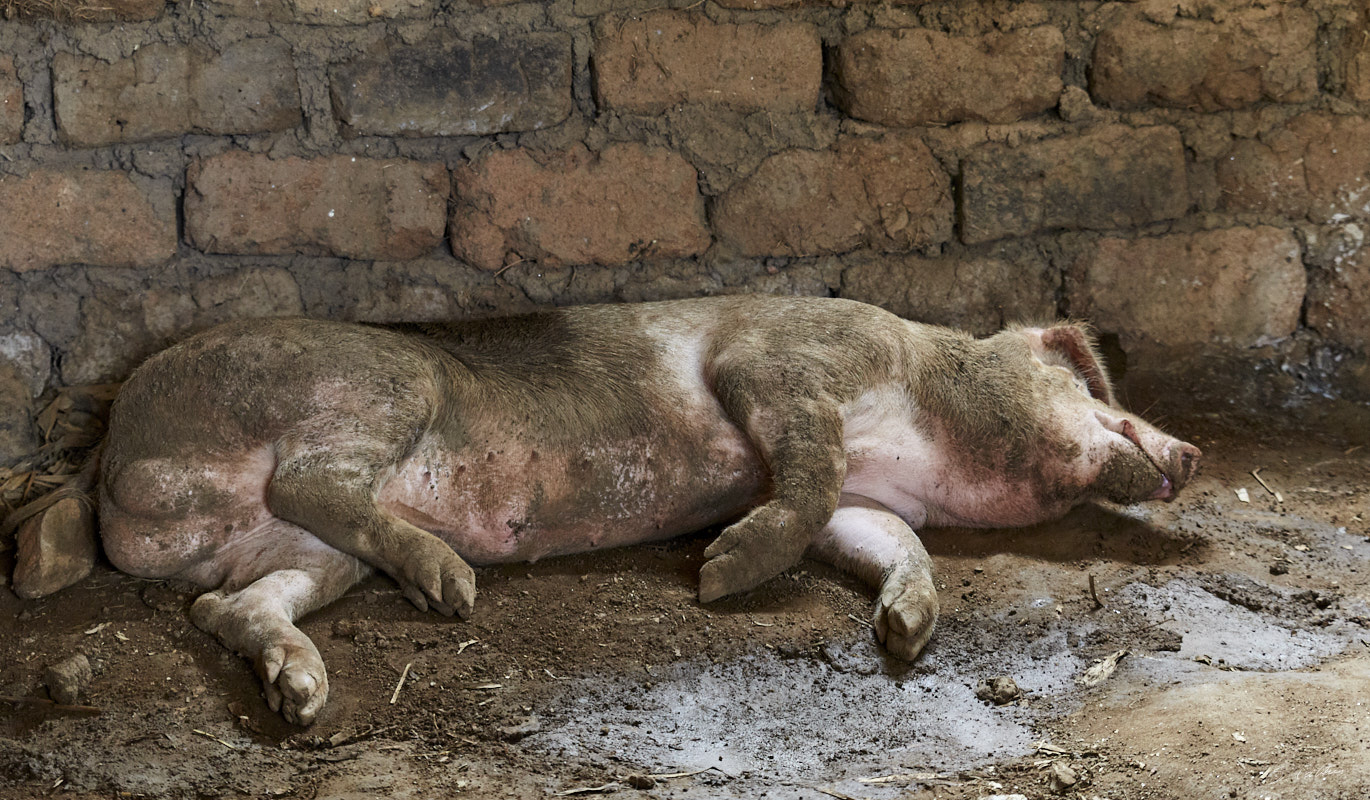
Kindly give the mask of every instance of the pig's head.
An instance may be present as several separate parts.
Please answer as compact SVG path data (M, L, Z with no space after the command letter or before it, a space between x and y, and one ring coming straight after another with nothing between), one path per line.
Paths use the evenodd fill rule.
M1081 493L1075 501L1096 498L1124 504L1148 500L1172 500L1194 475L1201 455L1199 448L1170 436L1118 407L1108 378L1089 332L1079 324L1067 323L1044 328L1018 328L1003 332L1000 336L1021 336L1030 350L1029 368L1037 372L1037 396L1044 407L1046 432L1064 443L1064 463L1045 465L1059 488L1071 487Z

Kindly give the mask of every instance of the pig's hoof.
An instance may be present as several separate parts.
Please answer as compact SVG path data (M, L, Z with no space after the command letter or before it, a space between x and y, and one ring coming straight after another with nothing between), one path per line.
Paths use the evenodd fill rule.
M771 506L761 506L742 520L727 528L704 552L707 561L700 570L699 598L703 604L727 595L751 589L798 563L809 542L795 526L793 512Z
M311 725L326 702L328 694L327 674L321 658L313 643L302 634L291 636L264 649L259 657L257 667L263 682L267 702L272 710L280 712L287 721L302 726Z
M406 598L422 611L432 609L448 616L455 614L464 619L469 617L474 604L475 594L475 578L473 570L443 542L435 537L430 537L432 541L427 541L407 558L397 579Z
M890 654L904 660L913 661L926 645L933 632L939 609L939 602L930 577L903 578L897 573L886 584L876 604L874 624L877 635Z

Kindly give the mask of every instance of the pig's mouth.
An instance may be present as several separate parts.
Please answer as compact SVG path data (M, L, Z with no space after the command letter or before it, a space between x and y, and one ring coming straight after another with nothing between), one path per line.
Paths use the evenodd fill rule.
M1153 500L1173 501L1177 495L1176 489L1168 473L1145 447L1130 420L1122 419L1122 435L1131 441L1161 477L1161 485L1146 499Z
M1153 475L1160 478L1160 484L1147 495L1133 495L1132 500L1162 500L1170 503L1177 496L1179 485L1183 485L1183 477L1178 475L1173 480L1171 474L1144 445L1136 428L1128 418L1112 418L1099 415L1100 421L1110 430L1128 440L1145 460L1146 464L1154 471Z

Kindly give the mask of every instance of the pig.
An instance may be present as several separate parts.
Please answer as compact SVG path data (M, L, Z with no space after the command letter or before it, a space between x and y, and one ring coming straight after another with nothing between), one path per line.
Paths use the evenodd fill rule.
M1120 409L1088 329L1072 323L1010 328L986 339L907 321L876 307L842 299L737 296L641 304L573 307L501 319L440 324L365 325L302 319L239 320L198 334L152 357L133 372L115 399L98 463L89 470L104 552L115 567L138 577L187 581L206 589L189 610L192 622L253 662L270 706L294 724L309 725L325 705L330 685L319 651L295 623L379 569L394 579L415 607L466 618L476 602L472 566L520 561L665 539L730 521L705 551L697 595L702 603L751 589L792 567L806 554L852 572L875 589L873 630L892 656L913 660L929 641L939 612L931 562L915 531L928 526L1020 526L1055 518L1081 502L1171 500L1194 474L1201 452Z

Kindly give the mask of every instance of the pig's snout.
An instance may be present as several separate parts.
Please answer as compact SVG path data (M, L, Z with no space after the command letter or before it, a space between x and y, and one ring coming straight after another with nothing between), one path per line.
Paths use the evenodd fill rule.
M1172 438L1145 424L1136 424L1128 418L1096 412L1096 416L1107 429L1131 441L1161 476L1161 484L1150 494L1148 499L1171 501L1196 473L1202 452L1194 445Z
M1197 470L1198 464L1202 454L1198 448L1188 443L1176 441L1166 446L1161 458L1155 463L1163 478L1163 483L1150 498L1171 502L1189 481Z
M1172 500L1174 495L1187 484L1196 472L1203 453L1197 447L1185 442L1177 442L1167 448L1168 452L1164 464L1160 465L1163 473L1171 485L1170 495L1163 499Z

